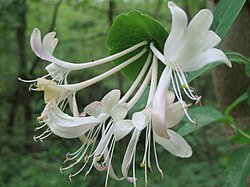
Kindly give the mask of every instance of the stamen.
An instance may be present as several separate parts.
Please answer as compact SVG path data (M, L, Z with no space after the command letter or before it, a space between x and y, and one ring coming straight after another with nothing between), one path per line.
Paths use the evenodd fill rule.
M155 158L157 168L161 175L162 181L164 176L164 175L162 170L159 165L157 154L155 142L154 137L153 135L153 146Z
M132 168L133 176L134 180L133 181L134 187L138 186L136 184L136 179L135 175L136 177L135 168L135 155L136 155L134 151L133 156L133 170ZM135 152L136 150L136 145L135 147Z
M108 178L111 166L111 163L112 159L115 146L116 141L115 141L114 137L111 144L111 152L109 161L108 166L106 178L105 183L105 187L109 186L108 185ZM107 158L108 158L109 153L108 151ZM106 158L105 160L107 160Z
M182 96L179 86L176 74L176 71L173 71L174 76L175 80L174 82L172 76L171 77L172 83L174 90L175 93L178 99L181 103L182 105L186 116L189 120L189 122L190 120L193 124L194 122L189 115L185 107L184 102L182 98ZM175 85L176 84L177 89L176 91Z

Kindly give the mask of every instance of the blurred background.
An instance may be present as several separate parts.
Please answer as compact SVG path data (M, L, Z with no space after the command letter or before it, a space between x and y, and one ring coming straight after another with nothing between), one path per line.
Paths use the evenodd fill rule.
M61 175L59 169L65 158L66 153L76 151L82 143L77 139L71 140L62 139L52 135L43 142L33 142L34 129L38 124L36 120L44 108L43 93L28 92L29 85L18 81L18 77L25 79L34 79L46 74L45 67L48 63L37 58L33 53L30 47L29 40L32 31L36 26L40 29L43 35L50 31L56 31L59 43L54 53L58 58L78 63L107 56L106 37L110 26L117 15L136 9L160 21L165 27L170 28L171 18L167 5L167 1L158 0L40 0L0 0L0 108L0 186L11 187L18 186L22 187L65 186L80 186L84 187L97 186L104 186L105 173L93 171L84 182L83 177L84 173L80 174L69 181L67 174ZM225 185L225 177L224 173L231 147L227 135L232 132L223 124L217 123L212 126L203 128L185 137L194 149L194 155L188 159L182 159L171 156L168 152L159 147L159 160L165 175L163 180L153 164L154 172L149 172L149 186L190 187L219 187ZM117 74L77 94L81 111L90 101L99 100L112 88L120 88L124 93L131 83L120 74ZM198 94L203 96L203 104L219 108L224 110L220 97L225 99L226 95L217 90L220 84L216 78L212 79L212 73L208 72L191 83ZM205 0L176 0L175 2L185 10L191 19L200 9L207 7ZM75 72L69 77L71 82L75 82L87 79L96 75L106 69L110 68L112 64L100 68L93 68L83 71ZM120 171L120 159L123 155L126 147L126 139L123 147L119 147L113 162L115 169ZM138 186L144 186L144 170L138 167L137 171L138 181ZM108 186L130 186L128 182L117 182L111 179ZM244 113L244 120L249 120L249 113L241 107L240 114ZM224 106L236 99L241 94L235 93L233 97ZM143 144L138 149L138 158L142 157ZM233 74L237 77L243 72L242 68ZM245 89L237 87L237 92L242 93ZM249 79L243 83L249 86ZM237 119L242 120L241 115ZM138 159L138 166L141 161Z

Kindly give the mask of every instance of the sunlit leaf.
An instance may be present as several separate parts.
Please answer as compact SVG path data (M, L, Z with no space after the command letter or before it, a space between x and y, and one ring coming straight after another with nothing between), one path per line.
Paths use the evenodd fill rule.
M115 20L110 29L107 39L107 45L109 49L109 53L112 54L119 52L125 49L143 41L147 41L149 42L154 41L157 48L161 51L163 50L164 43L168 35L167 30L157 21L151 17L147 15L145 15L138 11L131 11L131 12L124 14L119 15ZM134 80L138 74L144 64L147 57L148 52L140 58L124 69L122 71L130 80ZM142 48L130 54L116 60L112 62L116 65L121 63L134 55L139 52ZM149 45L146 46L149 47Z

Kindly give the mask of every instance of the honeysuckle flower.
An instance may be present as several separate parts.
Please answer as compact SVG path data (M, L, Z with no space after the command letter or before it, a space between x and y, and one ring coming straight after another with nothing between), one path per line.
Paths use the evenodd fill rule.
M111 163L116 141L118 141L123 137L127 135L132 129L131 124L130 125L130 130L126 130L122 132L123 128L128 126L124 121L128 111L137 102L144 91L148 83L149 83L152 72L152 67L148 72L138 90L129 101L125 103L130 97L137 87L138 87L141 80L143 78L150 63L151 57L150 53L145 64L134 83L133 84L124 96L120 99L121 94L119 90L113 90L106 95L100 102L98 101L93 102L85 107L84 111L86 114L96 118L98 121L100 118L104 120L100 124L96 126L96 123L92 123L93 128L89 128L89 125L83 125L79 124L78 130L74 132L69 132L70 126L63 126L58 123L52 123L58 125L57 129L68 128L63 131L67 134L63 135L57 132L53 132L61 137L69 138L69 134L73 139L72 133L75 133L75 137L79 136L81 131L86 134L86 127L89 132L85 135L83 146L79 150L74 153L67 155L66 161L77 160L66 167L61 167L61 171L68 169L80 162L80 160L84 158L85 163L80 170L75 173L70 175L70 178L75 176L81 172L85 167L88 160L92 157L92 163L88 171L85 173L85 178L94 166L98 171L107 171L107 175L105 184L107 185L108 175L117 180L121 180L124 178L119 178L114 172ZM95 146L97 137L100 132L101 134L101 138L97 146ZM93 143L90 153L86 154L89 147L89 142ZM102 156L104 159L104 161L100 163ZM107 127L103 125L107 122ZM118 130L120 132L117 134ZM77 126L73 127L76 128Z
M136 187L135 167L135 163L136 149L139 138L142 130L146 129L145 140L145 146L143 158L140 166L145 168L145 184L147 184L147 167L152 171L150 158L151 146L151 141L153 138L153 150L158 171L160 172L163 178L163 171L161 170L157 156L156 146L155 143L160 145L169 152L175 156L183 158L187 158L192 155L192 151L190 145L186 142L184 138L174 131L170 129L175 126L181 121L185 114L184 110L180 101L174 102L174 92L168 92L166 98L167 96L167 103L165 111L168 115L165 115L166 119L165 129L161 129L166 131L167 137L163 137L162 134L157 134L157 125L154 125L153 117L154 111L150 105L141 112L137 112L133 114L132 120L126 121L127 125L123 127L124 135L133 130L134 130L131 138L127 147L124 157L122 165L122 173L124 178L130 182L133 182ZM132 161L133 163L133 177L128 177L129 168ZM121 133L116 133L119 135Z
M169 70L170 77L174 91L179 101L184 101L181 92L181 88L182 88L187 96L192 100L199 101L200 97L196 96L186 80L185 73L198 70L205 66L205 65L217 62L222 62L226 64L231 68L231 63L223 52L219 49L215 48L217 44L219 44L221 40L219 36L214 32L209 29L212 23L213 19L213 15L211 11L207 9L203 9L196 14L188 25L187 17L186 13L174 3L171 0L168 5L172 15L172 25L171 30L167 39L164 46L164 50L163 54L156 49L153 43L150 44L150 48L160 61L164 63ZM181 86L178 85L180 81ZM187 115L191 121L190 117Z
M41 37L41 33L39 29L35 27L31 35L30 41L31 47L34 53L40 58L46 61L52 62L46 68L49 74L44 77L50 76L55 80L59 82L60 83L67 81L66 79L68 74L72 71L76 70L80 70L92 67L106 63L116 59L129 53L147 44L146 40L125 50L110 56L97 60L89 62L81 63L73 63L61 60L53 56L53 53L56 46L58 42L58 38L55 38L56 34L56 32L51 32L46 34L42 40Z
M159 171L163 176L163 173L159 165L157 155L155 142L159 144L173 155L184 158L191 156L192 152L191 148L185 140L177 133L170 129L179 123L185 114L184 110L183 105L180 101L174 102L175 96L173 92L169 92L168 89L170 82L168 69L165 69L160 78L158 85L157 84L158 69L157 64L157 60L155 55L153 59L153 64L151 78L150 90L148 98L147 105L144 110L134 113L131 120L127 120L119 121L114 127L114 135L117 141L121 139L133 130L133 133L128 145L123 159L122 168L122 172L124 179L135 184L133 185L136 186L135 167L135 163L136 149L137 145L140 135L144 129L146 129L145 142L145 147L143 159L140 166L145 168L145 184L147 184L147 168L152 169L150 163L151 141L153 138L153 146L156 164ZM129 178L128 174L131 163L133 168L133 176Z
M30 90L40 91L44 91L44 100L47 105L45 107L51 102L54 101L56 105L58 105L60 109L64 110L64 109L68 103L71 111L75 117L79 116L78 108L76 100L76 93L81 90L102 80L110 76L124 68L142 56L146 51L145 47L139 53L117 66L97 76L85 81L78 83L72 84L68 84L58 85L55 81L49 80L43 78L39 78L35 80L29 81L21 80L27 82L34 82L30 88ZM143 74L137 77L140 78L135 83L130 92L126 94L126 98L124 96L124 100L129 98L134 90L138 85L140 81L145 73L150 61L148 59L145 64L143 70ZM47 137L51 134L50 128L46 128L46 129L41 135L34 136L34 140L38 139L42 140ZM44 121L44 111L38 119L38 121ZM43 124L35 129L39 130L47 126L42 123Z

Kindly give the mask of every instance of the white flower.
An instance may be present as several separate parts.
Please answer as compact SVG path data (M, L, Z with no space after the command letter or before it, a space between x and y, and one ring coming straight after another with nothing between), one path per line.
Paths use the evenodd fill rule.
M50 118L51 123L47 125L52 124L51 131L56 134L64 138L72 138L79 137L83 140L83 144L80 149L76 152L72 154L68 155L65 162L74 160L72 163L65 167L61 167L61 171L71 168L82 160L86 163L76 173L68 175L71 179L82 171L85 167L90 158L92 158L92 163L85 175L85 178L94 166L98 171L107 171L106 184L109 176L117 180L123 180L115 174L111 162L115 146L115 142L113 136L113 127L115 122L122 120L126 117L128 110L128 103L119 103L121 94L119 90L113 90L105 95L101 101L96 101L92 103L85 107L84 112L90 116L80 117L67 117L66 113L59 118L55 119L56 114L48 114L48 118ZM96 145L98 134L101 134L101 139ZM100 162L102 156L104 161ZM90 145L91 143L92 145L89 151Z
M135 170L135 163L136 149L139 138L142 130L146 129L144 155L140 166L145 168L145 183L147 183L147 168L151 168L150 153L151 147L150 142L153 137L153 148L155 156L157 167L162 176L163 174L159 164L156 151L156 147L155 143L159 144L165 149L175 156L185 158L189 157L193 154L191 148L184 138L174 131L170 129L176 125L181 121L185 114L182 105L179 101L177 102L173 102L174 95L171 91L164 97L168 97L165 111L167 115L165 115L165 127L160 129L165 132L157 135L157 125L155 125L153 119L154 111L150 107L140 112L134 113L131 121L124 121L123 124L127 123L127 126L124 125L122 131L125 135L129 132L134 129L132 136L126 150L123 161L122 166L122 173L124 178L130 182L136 183ZM129 167L133 159L133 178L128 176ZM121 136L120 133L117 129L117 134ZM167 134L167 137L162 136L162 134ZM151 132L154 135L151 138ZM134 127L131 126L132 123Z
M213 20L213 16L211 11L207 9L202 10L196 14L189 24L187 22L187 16L185 12L175 4L171 0L168 5L172 15L172 25L171 30L167 39L165 43L164 50L163 54L158 51L154 46L152 42L150 45L151 49L157 57L159 59L165 64L168 69L169 75L172 82L173 88L178 100L183 101L180 88L179 83L180 80L181 86L188 97L193 100L199 101L200 97L194 95L193 91L188 84L184 73L198 70L208 64L216 62L222 62L226 63L231 68L231 63L226 56L220 49L216 49L215 46L220 43L221 39L217 34L209 29L211 25Z
M76 70L80 70L92 67L106 63L116 59L129 53L147 44L147 42L145 41L131 47L125 50L113 55L94 61L82 63L73 63L61 60L53 56L53 53L56 46L58 42L58 38L55 38L56 33L55 32L51 32L45 35L43 39L41 41L41 33L39 29L38 28L34 28L30 40L31 47L34 53L40 58L47 61L52 62L46 68L49 74L45 76L50 75L52 78L60 83L68 81L66 79L68 74L72 71Z

